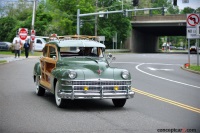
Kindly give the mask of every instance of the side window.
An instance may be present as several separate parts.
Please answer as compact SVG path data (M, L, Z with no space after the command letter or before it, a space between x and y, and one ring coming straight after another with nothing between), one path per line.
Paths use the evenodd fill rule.
M50 58L52 58L56 59L57 58L56 51L55 47L50 46L49 48Z
M45 57L49 56L47 54L48 47L46 45L43 49L43 56Z
M103 57L103 53L102 48L97 48L98 55L99 57Z
M97 48L95 47L93 47L91 51L92 54L97 55Z
M37 39L36 43L41 43L42 45L42 41L38 39Z
M103 57L103 55L102 48L98 47L94 47L91 52L93 54L99 57Z

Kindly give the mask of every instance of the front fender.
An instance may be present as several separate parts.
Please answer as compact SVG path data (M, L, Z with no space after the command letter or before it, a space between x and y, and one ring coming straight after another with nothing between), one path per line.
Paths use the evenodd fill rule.
M82 70L80 69L65 68L59 67L61 68L57 68L52 71L52 74L54 77L55 78L58 80L65 79L71 80L68 76L67 71L73 70L77 72L77 76L78 75L76 79L81 80L85 79L84 78L84 74Z
M41 75L41 68L39 67L41 67L39 62L38 62L34 65L33 76L36 76Z

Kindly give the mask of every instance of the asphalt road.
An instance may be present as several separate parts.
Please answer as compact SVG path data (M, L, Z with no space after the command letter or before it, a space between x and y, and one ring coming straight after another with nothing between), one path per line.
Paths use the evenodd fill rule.
M73 133L77 132L90 133L135 133L149 133L178 131L181 132L193 132L200 133L200 75L189 72L181 69L180 66L187 62L187 54L116 54L116 61L112 62L112 66L125 68L131 71L133 83L132 82L132 87L136 94L133 99L128 100L123 109L115 108L110 100L79 100L69 101L68 107L61 109L56 107L53 94L47 93L44 97L40 97L35 94L35 85L32 78L33 66L39 60L36 58L32 58L9 62L9 63L0 65L0 133L17 132L55 132L60 133L69 132ZM196 63L196 55L191 55L191 62Z

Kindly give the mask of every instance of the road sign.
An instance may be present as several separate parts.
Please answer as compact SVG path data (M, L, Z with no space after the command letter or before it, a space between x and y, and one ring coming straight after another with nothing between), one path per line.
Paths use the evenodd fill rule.
M34 41L35 37L35 30L31 30L31 40Z
M25 40L27 38L28 34L28 30L25 28L20 28L19 31L19 36L21 40Z
M197 32L196 28L187 28L187 38L190 39L196 39L200 38L199 34L198 36L197 33Z
M98 36L98 41L105 41L105 36Z
M197 33L197 28L196 27L200 22L200 16L199 18L200 14L187 14L187 21L186 19L187 23L187 30L186 28L187 32L186 30L187 35L187 39L196 39L200 38L200 37Z
M200 21L199 14L187 14L187 27L194 27L199 24Z

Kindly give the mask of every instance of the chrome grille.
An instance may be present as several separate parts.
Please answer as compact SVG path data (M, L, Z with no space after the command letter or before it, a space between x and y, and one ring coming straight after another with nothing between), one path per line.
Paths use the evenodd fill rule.
M100 87L93 87L89 86L88 90L89 88L89 91L100 91L102 88ZM104 91L114 91L114 88L112 87L103 87L103 92ZM74 89L76 91L81 91L85 88L82 86L75 86ZM120 86L118 91L123 91L127 90L126 86Z
M126 91L127 89L127 85L130 85L131 83L131 81L73 81L72 83L74 87L74 91L82 91L84 90L84 86L88 86L88 91L92 91L99 92L102 90L108 92L109 90L109 92L113 91L111 92L115 91L114 88L114 86L118 86L118 88L119 86L118 91Z
M72 84L76 86L77 85L113 85L111 86L120 85L118 86L123 85L130 85L131 82L129 81L73 81L73 83Z

